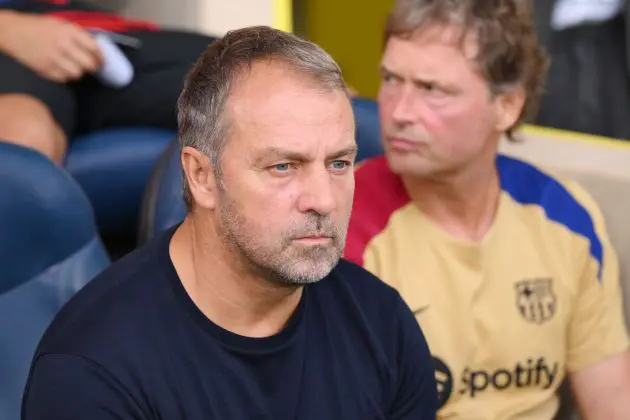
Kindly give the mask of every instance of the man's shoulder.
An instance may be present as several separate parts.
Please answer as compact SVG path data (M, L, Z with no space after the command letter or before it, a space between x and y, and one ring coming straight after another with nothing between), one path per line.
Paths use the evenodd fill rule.
M498 156L498 166L503 191L511 197L516 204L528 208L536 208L543 217L529 218L553 226L561 226L563 229L544 229L544 232L557 233L556 239L569 237L573 239L577 239L577 243L587 243L588 253L601 264L603 260L603 246L605 232L603 215L597 202L578 182L559 176L555 176L544 170L530 163L507 156Z
M57 315L45 333L38 349L39 353L62 353L83 355L88 357L104 348L111 349L122 342L122 337L131 337L152 311L163 290L160 286L160 273L152 253L153 245L149 244L134 251L120 259L98 275L70 299Z
M499 155L497 159L497 165L502 189L516 201L522 204L529 204L541 206L546 210L555 211L554 206L563 205L573 205L577 207L591 207L596 204L585 199L583 195L587 192L576 181L560 176L529 162L505 155Z
M516 203L525 206L535 206L541 210L548 221L562 225L572 233L586 237L592 241L598 241L595 225L601 217L599 205L583 187L576 181L552 174L537 166L522 160L506 156L499 156L497 162L502 188Z

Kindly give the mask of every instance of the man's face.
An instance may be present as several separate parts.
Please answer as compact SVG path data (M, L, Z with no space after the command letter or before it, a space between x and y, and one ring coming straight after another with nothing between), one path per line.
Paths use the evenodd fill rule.
M382 82L378 97L385 152L392 170L398 174L425 177L429 177L459 170L481 155L494 154L496 149L498 116L496 103L491 97L487 83L475 70L474 57L477 52L476 39L471 36L465 38L463 44L459 42L460 32L450 27L436 26L417 33L407 39L393 37L388 40L381 64Z
M326 276L338 262L345 244L345 238L352 205L354 189L353 163L356 152L352 109L345 93L338 91L325 92L279 63L255 63L250 71L236 82L226 106L229 127L229 137L222 156L218 220L219 229L247 267L282 284L296 285L315 282Z

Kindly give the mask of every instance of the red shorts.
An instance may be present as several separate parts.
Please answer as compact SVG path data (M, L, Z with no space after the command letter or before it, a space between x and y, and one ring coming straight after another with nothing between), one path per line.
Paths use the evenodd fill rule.
M67 0L27 0L26 5L23 2L15 9L30 12L46 14L70 21L88 29L101 29L107 31L118 32L122 32L142 30L156 30L160 27L155 23L147 20L135 19L121 16L117 14L95 9L91 6ZM8 6L11 8L11 1Z

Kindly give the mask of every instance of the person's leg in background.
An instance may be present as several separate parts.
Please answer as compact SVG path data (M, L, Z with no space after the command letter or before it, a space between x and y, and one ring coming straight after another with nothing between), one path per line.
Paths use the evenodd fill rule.
M129 35L139 38L142 43L139 49L127 48L123 49L134 66L135 78L127 88L113 89L104 86L89 74L78 82L64 84L45 79L7 55L0 52L0 138L39 151L57 163L62 163L69 137L77 131L83 133L109 127L145 126L176 129L176 103L186 74L194 62L214 39L204 35L178 31L160 30L131 32Z
M67 136L74 129L76 108L74 94L70 86L54 82L43 78L5 54L0 53L0 138L6 141L37 150L57 163L61 163L67 146Z
M176 105L186 74L214 38L200 34L189 32L166 30L157 31L136 31L125 34L139 39L142 45L138 48L122 47L134 68L134 78L129 86L118 90L100 87L98 81L89 77L80 82L78 93L78 113L77 128L80 133L110 127L139 126L147 126L177 130Z

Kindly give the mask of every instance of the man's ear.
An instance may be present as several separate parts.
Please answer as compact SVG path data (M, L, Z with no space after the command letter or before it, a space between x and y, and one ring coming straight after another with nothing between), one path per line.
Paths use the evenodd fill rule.
M208 157L193 147L185 146L181 153L181 162L184 176L188 184L193 199L196 205L206 209L214 209L218 201L217 181L214 174L213 168Z
M526 93L522 86L516 88L507 92L499 94L496 99L496 110L497 114L496 127L497 131L504 132L515 125L521 115L526 99Z

